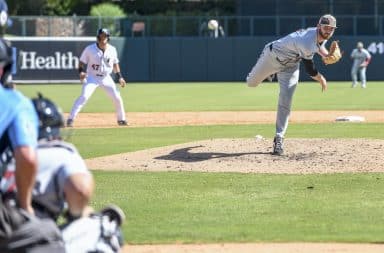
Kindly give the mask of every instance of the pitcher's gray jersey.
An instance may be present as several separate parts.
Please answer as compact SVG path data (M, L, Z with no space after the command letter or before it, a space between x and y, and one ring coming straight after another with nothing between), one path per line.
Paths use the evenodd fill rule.
M287 129L293 95L298 82L299 81L300 63L302 59L308 60L312 60L316 53L321 55L323 51L327 51L322 49L327 41L325 39L320 45L318 42L318 27L311 27L306 29L302 29L289 34L286 36L271 42L266 45L257 62L247 77L248 86L254 87L261 83L266 78L270 75L276 73L280 88L277 116L276 125L276 136L283 137Z
M282 64L292 63L300 61L300 59L313 59L315 53L319 53L320 46L317 42L317 27L310 27L312 28L302 29L292 33L282 38L272 42L273 44L273 49L277 55ZM326 41L323 42L322 46L325 46Z
M283 139L287 130L292 103L293 95L299 81L300 69L300 63L302 60L305 66L305 70L311 78L319 82L323 92L327 87L326 79L316 68L313 59L315 54L319 54L322 58L330 54L325 47L327 40L331 38L336 28L336 18L329 14L321 16L316 27L312 27L298 30L276 40L266 44L256 63L248 74L246 80L248 87L256 87L265 80L273 81L276 76L280 88L278 105L276 119L276 129L272 154L279 155L283 155Z
M359 66L365 61L371 57L370 53L366 49L362 48L360 52L356 47L352 52L351 54L351 58L354 59L354 66Z

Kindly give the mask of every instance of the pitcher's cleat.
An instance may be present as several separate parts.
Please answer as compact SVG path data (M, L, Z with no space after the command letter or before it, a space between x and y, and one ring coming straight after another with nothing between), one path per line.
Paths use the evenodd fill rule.
M273 149L273 153L271 154L275 155L279 155L279 156L283 154L284 150L283 149L283 138L278 136L277 135L274 139Z
M269 82L273 82L275 78L276 74L273 74L269 76L268 75L267 79Z
M120 126L127 126L128 124L129 123L125 120L121 120L117 121L117 124Z
M73 119L67 119L66 126L69 127L73 127Z

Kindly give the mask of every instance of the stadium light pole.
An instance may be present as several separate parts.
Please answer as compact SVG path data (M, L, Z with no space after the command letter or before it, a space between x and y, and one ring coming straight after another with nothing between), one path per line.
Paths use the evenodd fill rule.
M334 1L333 0L329 0L329 13L334 14Z
M374 2L374 12L375 28L377 31L378 27L379 21L378 18L379 20L378 13L378 1L376 0Z

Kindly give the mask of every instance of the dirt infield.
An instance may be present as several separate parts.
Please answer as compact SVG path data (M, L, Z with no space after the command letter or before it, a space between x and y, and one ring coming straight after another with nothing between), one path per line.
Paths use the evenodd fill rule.
M286 151L283 157L277 157L270 154L272 140L263 138L255 133L255 138L245 139L216 139L176 145L91 159L86 160L87 165L92 169L114 169L132 171L192 171L260 173L331 173L354 172L384 172L384 158L381 153L384 148L384 140L352 139L286 139ZM310 243L248 243L240 244L227 243L223 244L202 244L186 245L182 244L164 245L125 245L123 253L233 253L237 252L246 253L250 252L267 253L302 253L306 252L319 253L355 253L359 252L372 253L384 252L384 245L380 244ZM241 124L274 123L276 114L272 112L166 112L162 113L127 113L130 127L228 124ZM335 122L336 117L345 116L363 116L366 122L384 122L384 111L320 111L312 112L292 112L291 122L300 123ZM93 114L81 113L75 123L75 128L104 127L116 127L116 122L114 114Z
M357 244L335 243L250 243L238 244L226 243L224 244L208 244L186 245L175 244L171 245L127 245L124 249L124 253L384 253L384 246L379 244Z
M215 139L168 146L90 159L85 161L90 169L138 171L183 171L206 172L230 172L253 173L282 173L293 174L358 172L384 172L384 160L382 153L384 146L384 140L352 139L286 139L285 144L285 152L283 156L277 156L271 155L272 140L259 137L248 139Z
M185 125L203 125L226 124L245 124L268 123L275 123L276 111L240 111L238 112L133 112L127 113L127 117L130 127L174 126ZM336 117L349 116L360 116L364 117L366 122L384 122L384 111L295 111L291 113L290 122L295 123L308 123L335 122ZM75 128L116 127L116 116L111 113L80 113L74 123Z

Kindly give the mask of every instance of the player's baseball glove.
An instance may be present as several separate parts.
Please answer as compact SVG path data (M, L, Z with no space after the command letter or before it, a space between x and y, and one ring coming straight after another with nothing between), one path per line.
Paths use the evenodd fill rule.
M342 54L339 46L338 41L332 41L332 42L330 46L328 55L322 58L323 62L327 65L329 64L333 64L337 62L342 58Z

